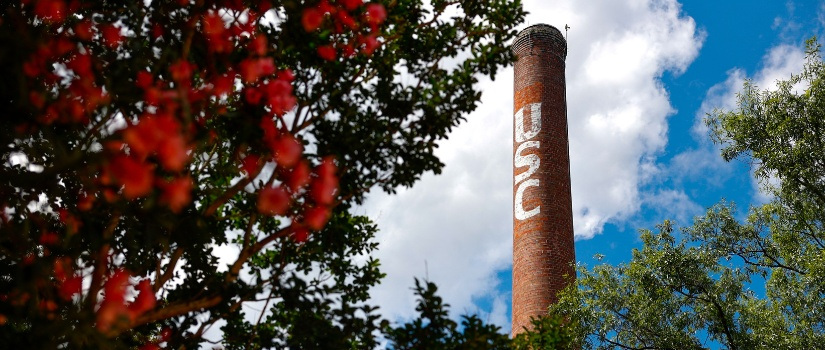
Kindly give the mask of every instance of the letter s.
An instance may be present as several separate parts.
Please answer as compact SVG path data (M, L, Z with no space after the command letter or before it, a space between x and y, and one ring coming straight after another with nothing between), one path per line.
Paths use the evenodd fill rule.
M525 149L530 148L539 149L540 145L539 141L528 141L519 145L516 151L514 159L514 164L515 168L520 168L526 166L530 166L527 170L515 176L514 180L514 184L517 184L534 174L540 165L540 159L538 155L534 154L530 154L523 156L521 154Z

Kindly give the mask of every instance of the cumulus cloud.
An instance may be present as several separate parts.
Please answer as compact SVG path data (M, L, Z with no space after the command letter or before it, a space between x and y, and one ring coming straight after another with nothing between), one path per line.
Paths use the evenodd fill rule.
M645 0L557 1L550 4L536 0L524 2L529 24L548 23L562 30L568 24L567 88L575 235L582 240L601 232L606 222L623 220L636 212L645 199L638 189L656 173L655 158L666 146L667 118L675 112L660 78L666 73L681 74L698 54L704 35L675 0ZM494 82L485 79L480 85L483 93L481 106L442 143L437 153L447 165L440 176L427 175L411 189L403 189L395 196L375 193L359 211L377 219L380 228L378 257L388 277L372 292L373 300L389 319L404 319L414 315L413 277L427 277L439 285L441 294L456 313L475 312L479 300L492 300L481 313L507 330L509 326L507 317L502 317L511 296L495 291L501 281L495 273L510 267L512 246L512 69L505 69ZM649 200L682 199L680 193L662 193Z
M711 87L696 114L692 133L697 146L675 156L669 165L669 175L673 178L701 179L711 186L721 186L723 182L733 171L733 165L724 161L719 154L719 146L712 143L708 137L709 131L704 122L707 115L717 110L730 111L737 109L737 94L741 92L745 81L748 80L759 89L776 90L778 81L790 79L791 75L801 72L805 59L805 51L803 46L782 44L770 48L764 56L757 72L750 76L741 68L733 68L728 71L726 80ZM776 179L769 179L764 183L752 176L753 198L755 202L766 202L772 197L764 190L764 186L776 183ZM794 87L794 91L801 92L806 87L800 85Z

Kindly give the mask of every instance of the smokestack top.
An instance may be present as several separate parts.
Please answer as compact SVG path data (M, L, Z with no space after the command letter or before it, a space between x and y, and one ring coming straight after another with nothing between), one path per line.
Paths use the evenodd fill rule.
M517 36L511 48L513 52L517 56L547 53L553 54L564 60L566 59L567 49L567 44L565 39L561 32L556 28L550 25L544 24L536 24L523 29Z

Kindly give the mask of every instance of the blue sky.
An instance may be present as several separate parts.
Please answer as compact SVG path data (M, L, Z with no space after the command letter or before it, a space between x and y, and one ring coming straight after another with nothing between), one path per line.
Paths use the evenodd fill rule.
M825 1L748 1L598 0L524 1L529 24L546 23L562 28L569 24L567 71L572 187L577 261L593 267L595 254L604 254L603 263L620 263L629 259L632 248L640 246L637 231L670 218L683 225L723 198L736 202L741 209L764 200L745 162L723 163L700 121L713 108L732 108L744 78L765 88L799 70L803 64L805 39L825 32ZM372 290L373 300L390 319L405 319L414 316L413 277L428 278L437 283L446 302L452 305L454 314L475 313L509 331L512 209L512 69L506 69L493 81L483 78L479 85L483 92L481 106L441 144L438 154L447 165L442 176L427 175L411 189L401 189L396 196L374 193L358 213L372 216L380 226L378 258L388 276L382 285Z

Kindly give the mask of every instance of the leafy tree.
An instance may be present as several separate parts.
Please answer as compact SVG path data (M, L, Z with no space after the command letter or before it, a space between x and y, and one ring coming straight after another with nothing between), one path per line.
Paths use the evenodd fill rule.
M9 348L198 348L209 327L221 327L223 338L216 341L227 348L368 348L376 346L381 316L367 302L369 289L383 276L373 258L375 226L367 219L348 212L373 187L392 192L397 186L410 186L426 171L440 172L443 166L432 151L478 102L481 93L474 88L478 75L493 75L513 58L505 44L525 15L519 1L442 1L396 0L365 3L361 0L259 1L223 0L134 1L23 0L0 3L0 109L5 113L0 123L0 341ZM231 248L227 261L219 260L213 249Z
M578 285L567 289L554 309L570 318L586 348L665 349L697 349L720 346L727 349L820 349L825 339L825 260L825 132L825 64L819 54L819 47L813 38L808 44L806 65L801 73L778 83L778 89L763 91L747 82L734 111L717 111L706 119L725 159L745 158L755 165L755 175L774 198L769 203L750 209L746 218L740 220L732 203L721 202L696 219L692 226L683 228L677 234L669 221L659 226L658 232L642 231L643 248L633 251L631 262L618 266L597 266L591 270L579 269ZM750 290L757 284L764 284L764 294Z
M464 316L460 325L448 317L448 304L443 304L442 299L436 295L437 288L434 283L428 282L424 285L416 278L415 283L415 293L420 297L416 309L419 313L419 317L407 323L395 328L389 328L386 333L390 349L510 349L510 338L505 334L499 333L499 327L492 325L485 325L476 315Z

